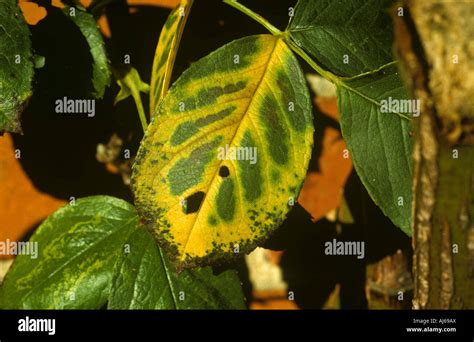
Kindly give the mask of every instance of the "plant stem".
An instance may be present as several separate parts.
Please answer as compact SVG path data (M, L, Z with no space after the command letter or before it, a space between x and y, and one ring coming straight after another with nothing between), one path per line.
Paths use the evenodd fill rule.
M264 18L238 2L237 0L223 0L223 2L233 7L242 12L256 21L266 28L269 32L276 36L280 36L283 33Z
M366 95L344 82L345 80L349 80L357 78L362 75L358 75L353 78L342 78L320 67L310 56L287 36L285 36L285 40L292 50L296 53L302 58L318 73L323 77L331 82L337 86L345 88L377 106L377 107L381 107L381 104L376 100ZM400 113L394 113L403 119L409 120L410 118ZM383 68L396 63L396 61L387 64L377 70L378 71L383 69Z
M295 43L287 36L285 36L285 40L292 50L302 58L319 74L323 77L335 84L338 85L341 83L340 78L334 74L320 67L304 50Z
M146 117L141 98L139 91L138 94L134 92L133 91L132 95L138 111L140 120L144 134L148 126Z
M289 45L292 50L302 58L318 73L323 77L327 79L336 85L340 83L339 77L326 70L322 68L295 43L291 39L287 32L283 32L275 27L263 17L241 4L236 0L223 0L223 2L233 7L242 12L256 21L262 25L271 33L276 36L284 37L285 42Z

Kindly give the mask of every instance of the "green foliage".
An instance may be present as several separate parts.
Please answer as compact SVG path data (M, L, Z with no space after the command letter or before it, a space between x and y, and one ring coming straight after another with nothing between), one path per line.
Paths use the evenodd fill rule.
M242 309L246 308L239 279L234 270L228 270L216 276L212 274L212 269L208 267L191 271L187 270L177 275L174 268L168 260L166 255L158 248L150 233L143 229L139 229L131 234L125 245L129 253L122 253L116 264L115 274L108 302L108 309Z
M282 32L255 13L233 0L224 0L265 26L273 34L246 37L229 43L196 62L168 89L176 52L192 1L183 0L184 16L177 10L173 11L163 30L156 50L151 80L150 110L154 115L148 128L140 93L150 91L134 68L113 68L120 90L115 102L133 96L145 133L133 169L132 185L137 209L120 199L104 196L85 198L58 210L43 223L30 240L39 246L38 259L19 255L0 289L1 308L44 309L48 308L173 309L214 308L245 308L239 279L232 269L216 275L210 267L187 270L182 269L215 264L249 252L266 240L285 218L302 184L311 154L313 135L311 100L295 53L337 87L341 128L357 173L374 201L390 219L406 233L411 235L411 114L394 111L381 111L382 101L389 99L404 100L408 98L391 53L392 31L388 10L389 0L350 0L346 1L300 0L286 30ZM0 131L20 132L19 115L32 90L33 63L29 33L15 1L0 2L2 26L0 33ZM110 69L103 41L94 19L112 0L99 0L92 3L91 12L67 6L62 10L77 26L86 40L92 57L92 96L101 98L110 82ZM247 159L237 159L236 151L246 147ZM253 147L257 151L254 162L251 157ZM16 55L21 55L21 63L15 64ZM141 220L152 230L147 231Z
M18 7L18 1L14 0L4 0L0 2L0 20L1 24L0 35L0 135L3 131L21 133L20 115L28 99L32 95L33 61L30 38L30 33L26 23Z
M132 96L138 111L143 130L145 131L147 126L147 121L141 98L141 93L148 93L150 89L149 85L142 81L138 72L135 68L131 67L121 67L119 68L114 68L114 74L116 81L120 88L120 90L115 99L114 104L124 100L130 96Z
M343 136L348 147L357 173L374 201L389 218L407 234L411 236L411 218L412 140L410 135L411 113L381 112L381 101L392 98L398 101L408 99L404 85L400 77L391 52L393 42L391 20L388 14L390 1L375 1L353 0L347 1L299 0L294 15L285 33L290 44L319 72L337 86L341 127ZM304 51L309 52L310 58Z
M105 304L113 275L113 268L123 249L124 244L130 234L139 228L139 219L132 206L121 200L104 196L79 199L74 205L70 204L57 211L42 223L29 241L38 245L38 257L34 260L28 255L21 255L17 257L0 290L0 303L5 308L39 309L54 308L99 308ZM70 294L74 294L75 300L69 300Z
M32 259L30 255L19 255L15 260L0 289L0 306L5 309L98 309L109 303L110 308L122 308L126 306L132 308L201 308L205 300L207 307L218 308L240 308L244 305L239 279L230 271L215 277L209 268L179 275L171 274L167 261L158 257L161 253L145 230L133 206L122 200L106 196L97 196L77 200L77 203L67 205L53 214L42 224L31 238L30 243L37 244L38 254L36 259ZM144 293L118 298L116 294L125 292L124 286L133 285L126 291L132 291L138 285L144 289L153 283L140 283L149 280L156 280L149 298L145 301L141 298L149 293ZM182 290L186 299L180 303L175 303L175 296ZM135 275L135 267L139 267L139 272Z
M294 15L291 20L286 31L295 42L306 51L324 68L340 76L353 76L376 69L392 61L391 47L393 39L391 21L387 10L392 1L386 0L299 0L295 9Z
M388 14L390 1L373 1L353 0L347 1L299 0L286 31L281 32L263 18L237 2L232 0L225 0L225 2L253 18L264 26L273 34L284 39L291 49L301 57L322 76L335 84L338 90L340 119L343 136L349 148L356 171L374 201L389 218L407 234L411 235L411 159L412 143L410 135L411 114L394 111L382 112L382 101L392 98L398 101L408 100L407 95L391 55L392 37L391 20Z
M382 112L380 103L392 97L398 101L408 99L391 54L392 33L390 19L387 13L387 2L368 3L357 0L348 3L300 0L286 32L281 32L261 17L234 1L227 2L263 24L285 46L284 41L322 75L334 83L338 90L342 131L349 148L356 170L373 199L387 216L407 234L411 234L411 162L410 113ZM242 74L248 68L258 68L263 58L256 53L253 59L246 56L246 47L242 47L243 62L232 64L231 57L217 51L206 60L192 67L194 75L187 72L177 84L186 85L165 98L159 116L144 139L134 172L136 202L141 213L158 232L161 244L167 248L180 265L189 266L214 262L231 255L233 244L253 246L264 238L257 233L246 238L245 230L240 231L239 238L228 239L220 232L217 237L206 231L217 225L216 217L208 207L209 199L216 198L215 206L219 209L219 197L213 195L214 187L213 178L201 178L202 174L213 176L222 163L213 163L216 157L209 154L198 160L191 152L186 172L176 174L181 191L173 190L174 171L187 159L175 160L173 149L180 153L198 145L192 143L196 137L223 129L218 123L234 117L227 114L209 122L204 117L210 113L204 110L218 105L221 96L225 104L232 103L217 90L226 86L228 70L238 70ZM226 179L220 187L228 189L224 201L229 204L224 210L229 217L222 217L222 222L232 223L236 203L248 203L231 195L235 183ZM203 194L203 206L191 215L176 204L200 192ZM285 140L277 137L279 129L272 129L275 138L270 145L276 151L285 151ZM209 83L206 77L209 72L219 78L210 91L200 85ZM212 144L211 150L222 144L217 135L215 141L205 140L199 144ZM285 65L287 60L281 58L271 67L277 69ZM283 89L283 85L291 82L274 83L272 90ZM241 209L239 219L254 215ZM243 225L261 227L255 221ZM156 174L161 174L161 181L155 182ZM281 99L280 109L285 107L285 100ZM295 89L304 88L301 81ZM265 124L256 124L256 131ZM271 70L267 73L273 76L275 72ZM310 144L310 139L301 144ZM251 79L258 78L258 72ZM270 216L269 210L262 210ZM248 80L240 80L243 85ZM298 118L289 114L288 118ZM260 188L252 183L252 188ZM193 98L195 91L199 96ZM185 150L179 149L182 144Z
M107 87L109 86L111 73L106 53L102 36L98 28L93 15L78 8L66 6L63 9L63 13L75 23L88 43L93 62L92 67L92 83L94 88L90 94L96 98L102 98Z
M412 149L412 143L410 135L411 127L410 117L400 113L382 113L380 109L380 101L389 97L397 99L406 99L407 95L402 83L396 66L390 66L378 72L346 81L338 87L339 108L342 133L350 151L355 168L365 187L374 201L391 220L407 234L411 236L411 209L412 193L411 189L412 165L411 157Z

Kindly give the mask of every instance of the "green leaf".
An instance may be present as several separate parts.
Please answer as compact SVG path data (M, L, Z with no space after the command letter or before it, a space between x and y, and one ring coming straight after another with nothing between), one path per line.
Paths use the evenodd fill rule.
M210 268L175 275L150 235L142 224L134 207L122 200L106 196L97 196L77 200L74 205L67 205L50 216L38 229L30 240L31 246L37 246L38 253L36 258L32 255L19 255L8 273L0 290L0 307L4 309L100 309L108 303L109 308L158 308L163 309L180 308L244 308L244 302L240 282L234 271L227 271L217 276L213 275Z
M143 139L133 168L132 185L137 208L147 224L152 228L161 246L165 248L178 268L207 265L247 253L263 242L281 223L290 209L289 202L297 198L310 159L313 138L312 107L304 76L294 55L282 39L269 35L258 35L233 41L193 64L174 84L162 102Z
M0 2L0 21L1 25L0 34L0 134L6 131L8 132L21 133L20 115L28 100L32 93L32 87L31 85L34 72L32 58L30 35L28 27L18 6L18 0L4 0Z
M411 188L412 170L412 140L410 135L411 121L408 114L381 111L381 101L386 100L391 97L398 100L409 99L402 83L396 66L392 65L376 73L341 82L338 87L340 118L342 133L350 151L355 168L364 185L374 201L390 219L406 233L411 235L411 208L412 192Z
M177 275L164 253L159 249L150 233L141 229L132 234L126 244L128 250L124 251L116 264L115 275L112 285L112 290L108 302L108 309L246 309L245 301L239 279L235 271L229 270L224 272L217 276L213 275L210 267L183 272Z
M317 71L336 85L338 89L340 118L343 136L349 148L356 171L373 200L389 218L407 234L411 234L411 220L412 140L409 133L412 113L398 113L397 111L381 112L381 102L391 98L400 101L409 99L391 54L393 39L391 21L388 15L389 0L377 1L353 0L347 1L299 0L295 13L285 34L289 45ZM338 77L337 74L352 77Z
M104 45L104 42L93 15L76 7L65 6L63 9L63 13L75 23L88 43L93 62L92 69L92 83L94 88L90 94L96 98L102 98L107 87L109 86L110 82L111 73Z
M115 99L114 104L116 104L121 101L127 98L131 95L133 98L137 108L142 126L144 131L145 131L148 125L147 123L146 116L143 106L140 93L149 93L149 85L142 81L138 72L135 68L131 67L126 67L124 68L114 68L114 75L120 88L120 90Z
M0 301L2 308L29 309L74 309L99 308L106 304L113 275L114 266L122 251L124 243L130 234L139 228L139 219L133 207L125 201L105 196L97 196L77 200L74 205L68 205L58 210L42 223L30 240L38 249L38 256L35 260L29 255L19 255L15 260L0 289Z
M181 38L183 30L194 0L182 0L179 6L174 9L170 14L165 24L162 29L156 49L153 64L151 77L150 106L150 117L156 112L159 104L168 90L169 84L171 77L175 59Z
M147 93L149 92L149 85L141 80L140 76L135 68L131 67L124 70L116 70L114 74L117 80L120 90L115 99L114 104L124 100L130 96L134 98L140 98L140 92Z
M286 32L296 43L306 51L323 67L341 76L353 76L376 69L392 61L392 55L391 50L393 39L391 20L387 9L393 1L390 0L299 0L292 18Z

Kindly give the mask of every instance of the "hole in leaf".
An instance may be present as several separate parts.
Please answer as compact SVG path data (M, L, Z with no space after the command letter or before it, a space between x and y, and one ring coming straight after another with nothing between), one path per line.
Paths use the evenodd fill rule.
M204 192L200 191L192 195L187 198L186 199L186 205L184 209L185 213L188 214L194 213L198 211L201 204L204 198L205 194Z
M230 172L227 166L221 166L219 170L219 175L224 178L229 176L230 174Z

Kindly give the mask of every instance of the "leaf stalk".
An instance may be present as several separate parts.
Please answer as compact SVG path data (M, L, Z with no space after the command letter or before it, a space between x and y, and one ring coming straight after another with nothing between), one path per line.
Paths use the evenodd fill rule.
M271 33L276 36L278 36L282 35L282 31L281 31L270 23L270 22L260 15L252 11L252 10L241 4L236 0L223 0L223 2L231 6L245 14L253 19L259 23L263 26Z

